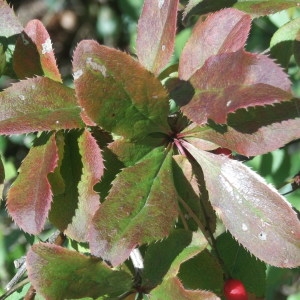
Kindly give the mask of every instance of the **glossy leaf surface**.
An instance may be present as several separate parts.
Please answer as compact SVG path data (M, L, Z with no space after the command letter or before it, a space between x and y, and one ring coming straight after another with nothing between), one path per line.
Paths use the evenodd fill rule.
M207 140L225 148L227 148L240 154L248 156L254 156L267 153L281 147L294 140L299 139L300 135L300 116L299 112L300 106L300 101L297 99L296 99L271 106L250 108L247 110L239 110L234 114L228 115L228 126L216 127L217 126L208 127L192 126L186 129L185 136L187 140L198 148L204 150L212 150L212 148L206 149L200 145L206 145Z
M41 243L33 246L29 251L26 258L28 274L31 281L36 290L47 299L51 300L76 299L80 299L84 297L91 297L94 299L102 296L106 298L113 299L130 290L132 283L131 276L123 271L115 271L108 267L98 260L94 258L85 256L77 252L68 250L62 247L49 244Z
M300 223L295 213L288 202L271 186L266 183L261 177L240 162L233 160L221 155L216 155L196 149L195 147L188 143L183 141L183 145L200 165L204 173L204 177L211 202L214 208L226 227L239 242L258 258L269 264L280 267L297 267L300 263Z
M134 166L126 168L118 175L115 180L108 196L95 215L89 238L91 253L104 259L110 261L113 266L118 265L128 258L131 250L141 243L148 243L166 237L169 233L178 213L177 204L177 196L176 191L173 185L171 164L172 166L172 159L171 152L168 153L160 152L153 158L144 160Z
M145 0L141 16L138 24L137 47L136 51L137 51L138 58L142 65L147 69L156 75L158 75L167 64L172 55L174 46L176 29L177 12L178 4L178 0Z
M0 134L16 134L27 133L37 131L44 131L66 129L77 128L84 127L79 114L80 110L77 104L73 90L61 84L44 77L38 77L36 78L28 79L14 84L10 87L0 93Z
M196 23L191 36L184 48L179 61L179 75L180 79L187 80L200 68L204 65L205 61L211 56L224 53L234 52L244 47L250 28L251 20L250 16L240 11L233 9L225 9L211 15L203 22L200 20Z
M89 131L85 130L79 138L78 140L79 146L79 151L81 155L82 165L83 165L81 178L78 184L78 206L75 212L75 215L72 219L72 223L70 224L65 232L69 237L77 241L86 242L88 230L93 216L99 207L100 203L99 195L94 190L95 184L99 181L103 174L104 170L104 165L99 146Z
M54 134L49 137L45 136L39 140L37 144L32 148L24 160L20 169L19 175L13 185L10 189L8 194L7 207L9 213L21 229L31 234L38 234L43 229L50 207L52 199L52 193L50 184L47 177L49 173L53 172L57 165L58 157L56 142ZM35 171L32 170L32 166L36 166Z
M195 94L191 101L180 109L190 119L198 124L206 123L209 118L218 123L225 123L227 119L227 114L241 108L246 108L252 106L261 106L289 100L293 98L292 94L288 92L290 88L290 82L286 74L272 60L265 56L248 53L242 50L231 53L226 53L214 56L208 59L202 68L197 71L191 78L191 82L195 89ZM222 68L222 72L218 71Z
M82 41L75 50L73 63L75 84L76 91L80 104L84 109L88 117L106 130L130 138L135 138L144 136L148 133L159 132L168 132L167 118L169 106L166 93L159 81L130 56L117 50L102 46L94 41Z
M38 20L31 20L26 26L18 38L16 44L13 60L14 70L19 78L21 79L33 77L37 75L43 76L44 75L49 78L60 82L62 81L56 62L54 54L50 37L46 29L42 23ZM24 59L24 57L30 57L30 59Z

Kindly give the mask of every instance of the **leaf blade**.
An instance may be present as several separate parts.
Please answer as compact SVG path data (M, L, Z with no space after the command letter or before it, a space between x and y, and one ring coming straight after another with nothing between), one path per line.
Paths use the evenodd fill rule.
M199 20L194 28L191 36L182 52L179 63L179 79L188 80L205 62L210 56L223 53L234 52L244 47L250 29L251 19L249 15L237 10L229 8L210 15L203 23Z
M150 0L145 0L143 8L138 24L137 43L137 53L139 61L150 71L157 76L167 64L173 52L176 32L176 21L178 4L178 0L155 1L158 3L154 3Z
M203 170L206 183L212 205L228 229L239 242L256 256L260 259L272 265L280 267L295 267L300 265L300 256L299 252L300 242L300 223L295 213L288 202L271 186L266 184L264 180L254 172L241 163L230 159L224 156L217 156L213 154L199 150L190 144L183 141L183 145L196 160L200 165ZM271 258L269 253L273 253Z
M148 133L159 132L167 133L169 129L167 121L169 106L166 93L158 79L144 69L141 65L128 55L117 50L102 46L94 41L82 41L75 50L73 64L75 79L75 88L80 104L89 118L106 130L128 138L137 138L143 136Z
M172 176L170 172L172 164L172 154L163 152L151 159L145 160L131 167L125 168L117 177L107 198L96 213L94 217L89 239L91 252L94 255L99 256L106 260L108 260L114 265L118 265L128 258L130 253L136 245L149 242L160 239L168 235L171 227L174 223L178 213L176 199L177 195L175 190L172 185ZM102 229L105 223L105 230Z
M13 59L13 66L16 73L19 78L22 79L33 77L37 75L42 76L44 75L53 80L60 82L62 82L61 76L57 66L49 34L43 24L38 20L30 20L23 31L17 39ZM30 57L30 59L24 59L24 57Z
M45 77L35 77L37 78L28 79L14 84L10 87L0 93L0 134L17 134L28 133L38 131L47 131L64 129L81 128L83 124L80 117L80 109L77 104L73 90L57 82L51 80Z
M51 135L48 140L43 144L33 147L23 162L20 170L19 175L8 193L7 204L7 209L14 220L22 230L31 234L37 234L42 230L47 217L52 199L52 193L50 184L47 177L49 173L53 172L57 165L58 156L56 143L54 135ZM38 166L37 170L32 172L32 166Z
M85 297L97 298L103 296L112 298L117 297L131 289L132 283L131 276L123 271L116 271L112 270L95 258L87 257L77 252L68 250L62 247L50 244L41 243L33 245L27 255L26 262L30 280L39 293L47 299L53 300L74 299L79 299ZM49 280L51 283L49 286Z

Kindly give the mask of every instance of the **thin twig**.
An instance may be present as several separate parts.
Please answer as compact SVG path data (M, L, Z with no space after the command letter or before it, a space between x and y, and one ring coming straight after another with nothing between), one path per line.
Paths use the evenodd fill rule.
M30 282L28 278L25 279L14 285L11 289L6 291L3 295L0 296L0 300L4 300L5 299L15 292L20 288L24 286L25 285Z

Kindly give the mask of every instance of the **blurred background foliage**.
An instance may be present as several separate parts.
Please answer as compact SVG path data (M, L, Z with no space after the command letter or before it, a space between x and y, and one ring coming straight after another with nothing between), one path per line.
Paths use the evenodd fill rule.
M24 27L30 19L40 19L46 27L50 34L60 70L65 84L72 86L72 69L71 64L73 51L79 41L83 39L94 39L101 43L128 52L135 56L135 46L137 23L144 0L28 0L24 1L23 0L8 1L14 8ZM294 141L285 147L268 154L252 158L246 163L282 192L297 210L300 211L300 192L293 180L300 171L300 141ZM0 220L0 295L4 290L6 285L15 273L14 260L19 258L25 254L30 244L38 240L43 240L50 234L47 230L38 237L27 236L19 230L7 215L5 208L5 201L1 201ZM259 18L254 20L247 44L246 49L252 52L269 53L271 40L277 30L290 21L300 16L300 9L293 8L273 15ZM281 269L269 267L267 271L266 299L277 299L300 300L300 269ZM26 155L34 138L34 134L28 135L16 135L8 137L0 136L0 149L5 168L6 177L3 194L16 176L21 162ZM178 26L178 31L174 53L170 64L176 64L184 45L191 33L192 25L185 27L179 17ZM296 96L300 97L300 71L293 54L282 66L286 69L293 83L293 90ZM14 79L2 76L0 80L0 89L7 87ZM22 299L22 296L14 295L8 299ZM280 60L272 50L270 55Z

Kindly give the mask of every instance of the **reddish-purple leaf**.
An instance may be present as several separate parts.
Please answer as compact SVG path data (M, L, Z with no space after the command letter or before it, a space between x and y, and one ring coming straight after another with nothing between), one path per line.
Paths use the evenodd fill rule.
M209 193L210 200L214 208L226 227L237 240L254 255L260 259L271 265L288 268L296 267L300 265L300 223L295 212L290 205L273 187L269 185L258 175L240 162L233 160L221 155L216 155L203 151L197 149L189 143L182 141L183 145L199 164L203 171L207 189Z
M20 35L17 40L13 58L13 63L14 69L18 77L22 79L35 76L36 75L44 75L53 80L61 82L61 77L57 67L50 37L44 25L38 20L31 20L26 26Z
M0 0L0 18L2 26L0 28L0 36L8 38L12 36L20 33L23 29L23 27L20 22L17 18L13 10L5 0Z
M205 124L209 118L218 123L225 123L227 118L227 114L235 111L240 108L246 108L252 106L262 106L292 99L292 94L288 92L290 89L290 82L287 76L280 67L267 57L262 55L248 53L243 50L240 50L233 53L225 53L211 57L205 62L204 66L195 73L191 78L191 82L195 89L195 94L189 103L181 108L182 112L190 119L198 124Z
M183 50L179 64L179 75L180 79L187 80L201 67L202 67L206 60L211 56L223 53L234 52L244 47L250 29L251 19L249 15L235 9L230 8L222 10L211 15L203 22L200 20L196 23L191 36Z
M46 77L38 77L36 78L28 79L14 84L10 87L0 93L0 134L16 134L27 133L37 131L44 131L65 129L80 128L84 126L80 117L80 109L77 104L73 89L67 87Z
M144 160L131 167L125 168L122 172L117 175L109 194L96 213L94 218L89 237L90 248L93 255L102 257L104 259L110 261L113 266L120 264L128 258L131 252L137 245L154 241L166 237L175 221L178 213L177 204L177 194L174 186L171 172L172 166L172 157L171 152L167 153L162 152L149 159Z
M156 75L158 75L167 64L173 52L175 38L178 3L178 0L145 0L141 16L139 20L136 50L140 62L147 69Z
M22 230L31 234L37 234L42 230L48 214L52 197L51 187L47 177L49 173L53 172L57 165L58 156L55 135L51 135L46 141L42 141L31 149L23 162L19 171L19 175L8 193L7 200L7 208L10 215Z
M80 299L86 297L90 297L94 299L118 299L119 296L129 291L132 287L132 279L130 275L123 271L113 270L98 259L91 257L85 256L77 252L66 249L62 247L51 244L40 243L32 246L27 255L26 262L29 277L32 284L39 294L49 300Z
M194 124L190 126L183 131L184 138L199 149L204 150L211 150L215 149L217 145L223 148L227 148L240 154L248 156L254 156L267 153L275 150L292 141L300 138L300 100L294 98L294 100L281 103L273 106L249 108L248 110L239 110L234 114L230 114L228 118L228 126L219 130L215 128L197 126ZM210 142L212 147L208 147Z
M167 119L169 108L167 94L158 79L156 78L131 57L123 52L100 45L94 41L82 41L75 50L73 63L74 71L75 88L80 104L83 108L87 117L92 121L98 124L106 130L129 138L142 136L143 138L147 133L160 132L169 132L169 127L167 123Z
M79 138L78 142L83 166L81 180L78 185L78 191L79 195L78 200L78 206L75 212L75 215L65 232L69 237L80 242L87 242L87 234L93 216L99 207L100 203L99 195L93 189L94 185L99 181L103 174L104 168L103 160L99 146L89 131L85 130Z

